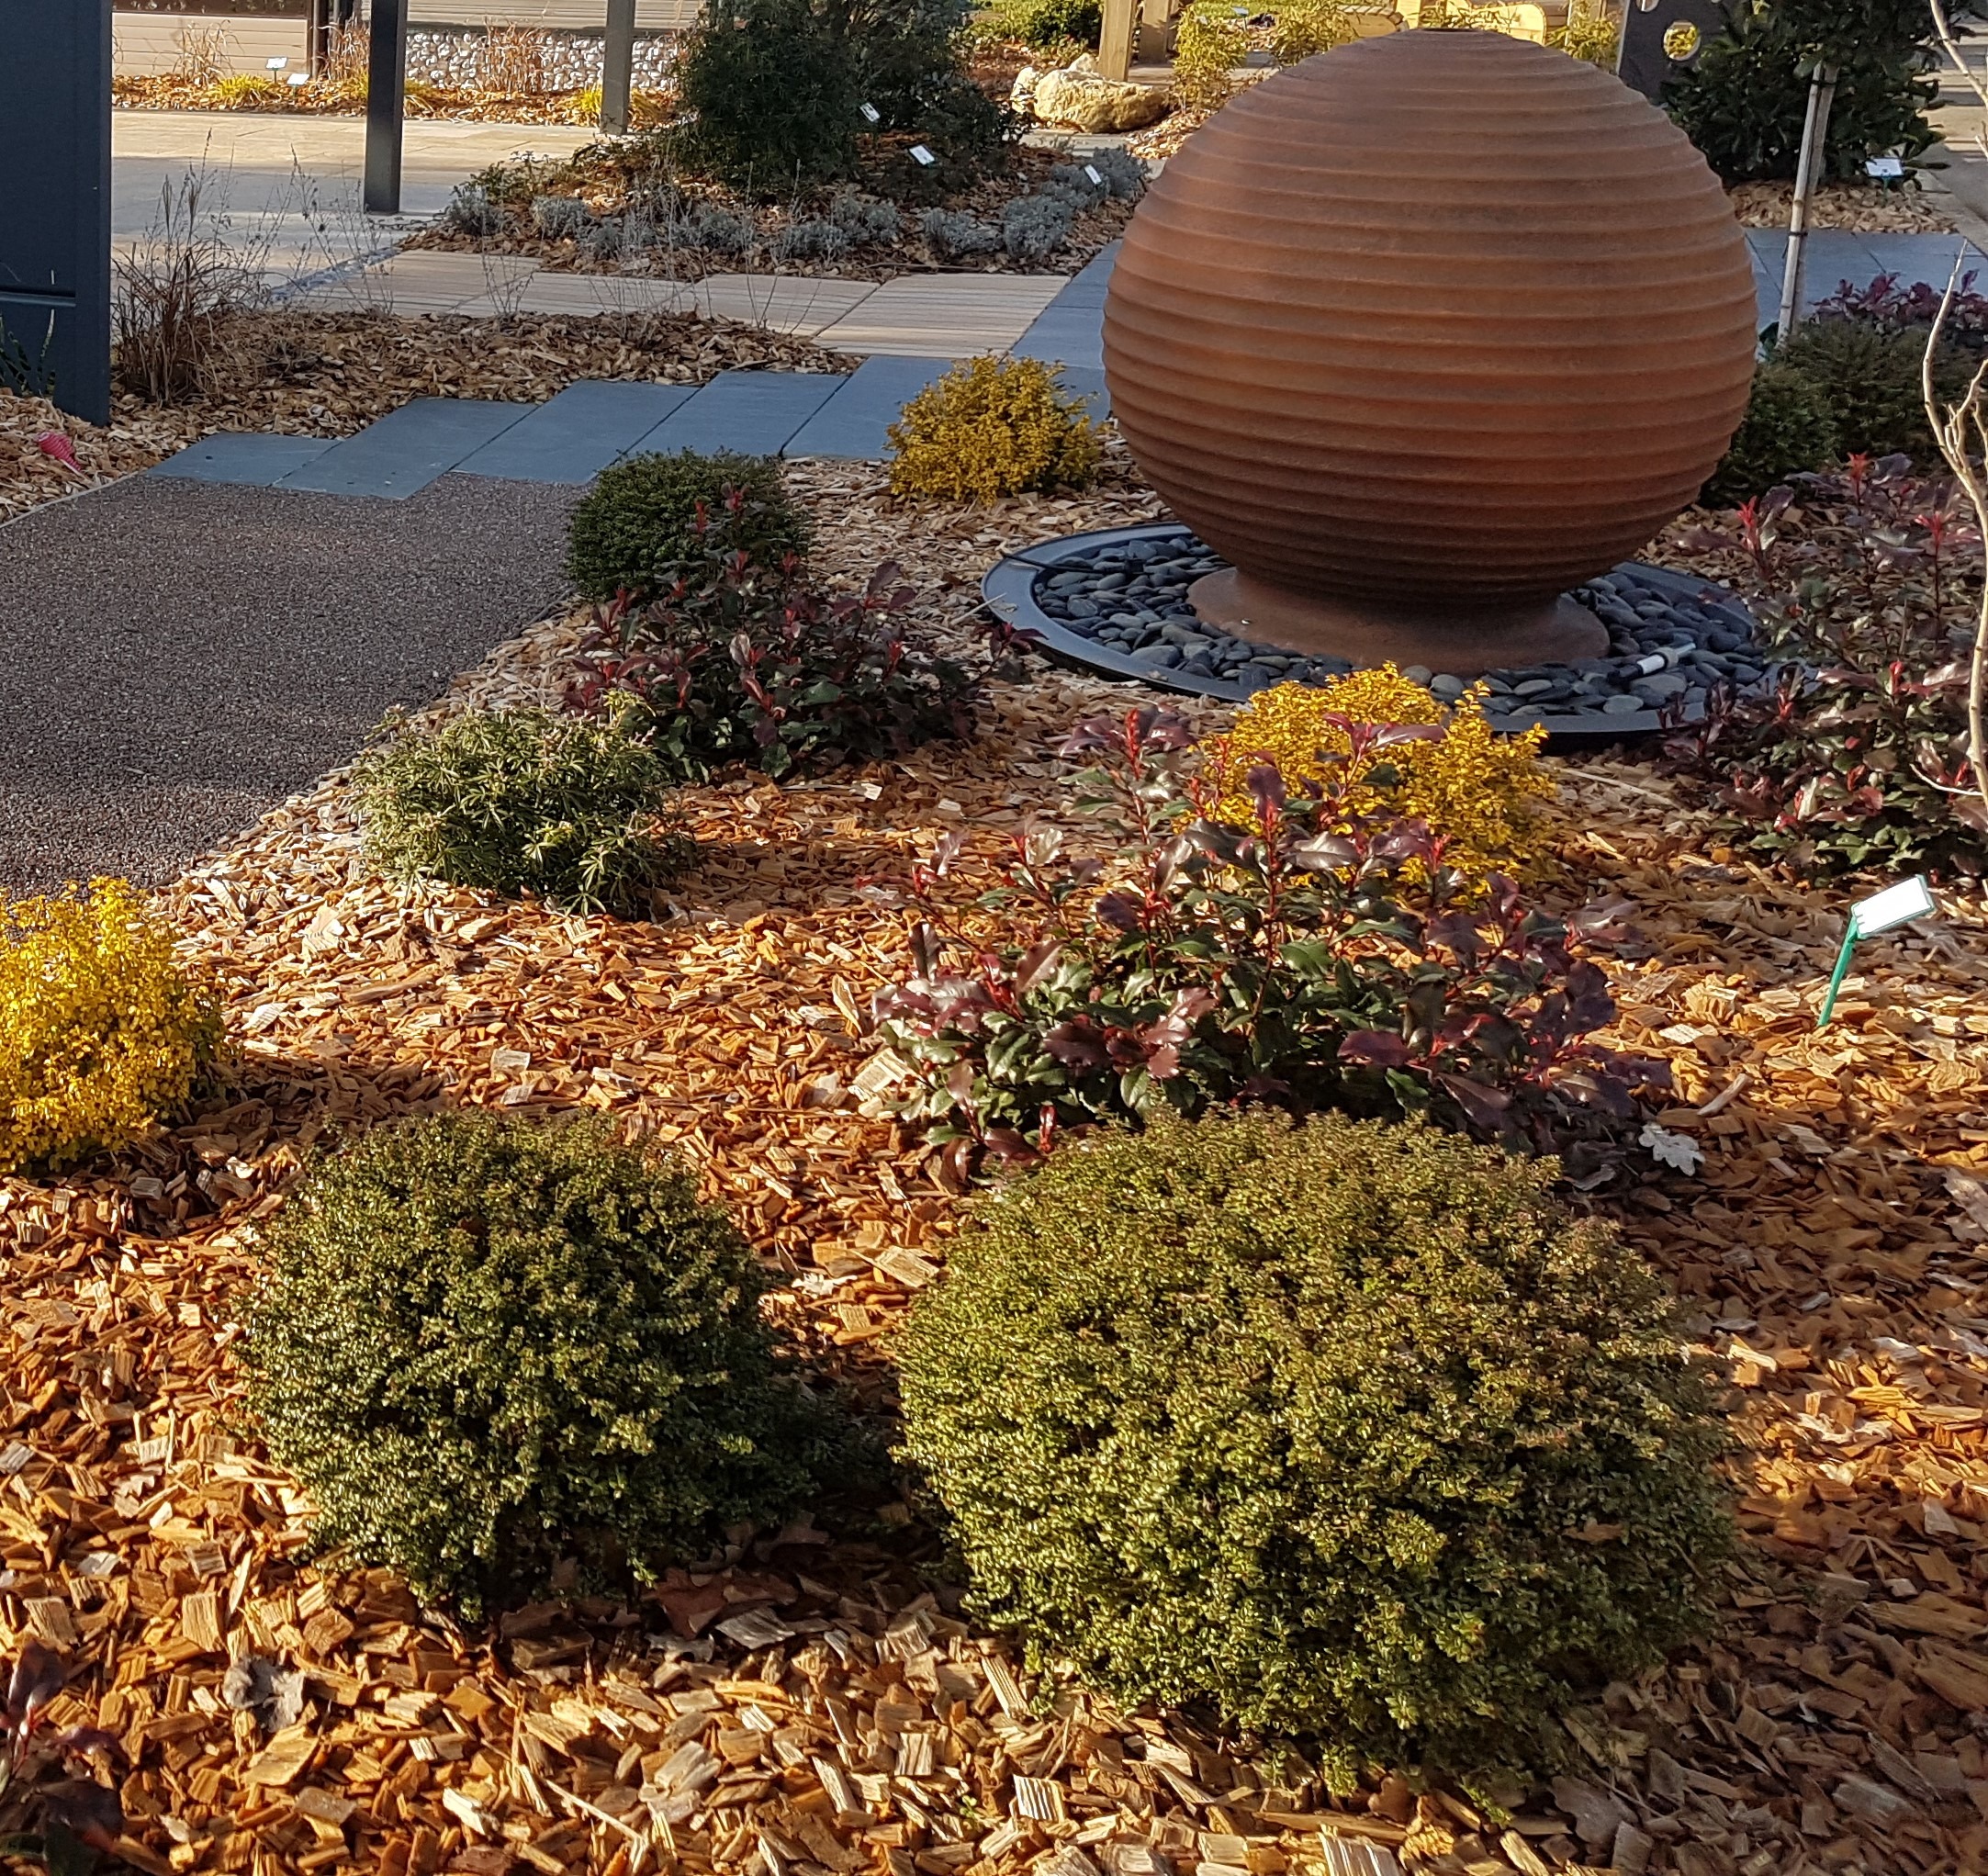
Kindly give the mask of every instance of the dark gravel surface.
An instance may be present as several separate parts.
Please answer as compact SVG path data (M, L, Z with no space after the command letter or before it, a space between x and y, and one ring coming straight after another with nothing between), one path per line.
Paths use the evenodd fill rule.
M421 703L561 597L564 519L576 492L552 487L450 475L403 502L134 477L0 528L0 889L17 893L107 873L154 885L354 753L389 705Z
M1565 665L1530 666L1488 673L1487 715L1503 726L1585 715L1601 726L1674 705L1695 718L1714 684L1744 691L1765 681L1769 660L1754 647L1752 620L1740 601L1716 586L1624 564L1572 592L1609 627L1609 655ZM1047 618L1154 673L1202 679L1211 694L1242 696L1280 681L1320 682L1354 668L1344 659L1303 655L1235 638L1198 620L1186 599L1193 581L1228 565L1184 528L1174 534L1106 544L1045 568L1035 582L1034 601ZM1410 666L1404 674L1448 700L1466 689L1459 676ZM1029 558L1045 561L1051 549L1036 548Z

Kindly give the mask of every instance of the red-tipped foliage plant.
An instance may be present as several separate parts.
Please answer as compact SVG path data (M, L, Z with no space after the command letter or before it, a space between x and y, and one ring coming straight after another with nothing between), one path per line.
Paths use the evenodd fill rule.
M1423 1114L1477 1133L1541 1146L1632 1115L1634 1089L1661 1070L1596 1048L1584 1039L1615 1013L1600 967L1576 953L1578 929L1605 927L1613 909L1602 906L1569 926L1527 905L1516 883L1497 874L1476 894L1444 860L1443 838L1420 821L1363 819L1332 792L1293 794L1270 762L1251 772L1256 824L1245 832L1213 821L1190 762L1190 731L1179 717L1146 708L1082 724L1060 751L1092 762L1074 779L1076 803L1117 860L1073 852L1062 830L1040 822L1014 836L993 886L963 909L945 882L962 857L962 837L949 835L904 894L915 912L911 974L875 1000L875 1032L916 1077L897 1112L949 1142L960 1165L982 1151L1027 1162L1070 1127L1240 1100L1368 1115ZM1335 773L1362 774L1374 751L1432 731L1333 721L1355 752Z

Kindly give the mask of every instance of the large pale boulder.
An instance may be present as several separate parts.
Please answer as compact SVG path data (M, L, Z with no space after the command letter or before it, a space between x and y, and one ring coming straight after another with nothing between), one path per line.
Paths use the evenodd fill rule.
M1039 73L1027 67L1017 78L1010 97L1017 109L1028 109L1039 122L1095 133L1124 132L1142 128L1164 115L1169 104L1162 89L1111 80L1099 73L1094 56L1084 53L1065 68Z

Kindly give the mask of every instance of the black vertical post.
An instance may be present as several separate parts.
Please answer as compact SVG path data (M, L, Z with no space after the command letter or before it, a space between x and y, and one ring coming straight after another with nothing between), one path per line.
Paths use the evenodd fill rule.
M95 424L108 421L110 399L110 0L0 0L0 388L17 387L51 395L62 408Z
M623 135L630 126L635 24L635 0L608 0L603 51L602 104L600 124L604 134Z
M406 52L406 0L371 0L370 36L364 205L366 212L393 215L400 211Z
M309 0L307 18L307 71L309 77L315 80L322 74L326 50L330 0Z
M1618 58L1618 76L1654 103L1660 102L1664 85L1693 64L1707 43L1725 28L1724 0L1626 0Z

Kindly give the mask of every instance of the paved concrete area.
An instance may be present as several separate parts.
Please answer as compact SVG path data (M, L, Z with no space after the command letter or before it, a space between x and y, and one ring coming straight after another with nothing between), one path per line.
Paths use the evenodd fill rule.
M575 490L450 475L400 503L195 483L151 475L33 511L0 531L0 888L20 893L107 872L154 884L356 751L388 705L421 703L560 597L564 524Z
M493 163L527 152L562 158L597 135L578 128L413 119L405 124L403 221L365 217L359 207L365 125L357 118L224 113L119 111L113 113L113 242L123 252L144 241L160 221L163 191L179 188L191 172L205 175L200 211L207 230L275 287L392 246L409 229L444 207L455 185Z
M404 252L315 286L302 296L304 303L419 314L452 313L484 318L517 314L606 315L681 309L757 324L842 352L950 359L1006 351L1075 284L1066 275L968 272L906 275L884 283L806 275L722 274L685 284L649 275L567 273L543 270L525 258L420 250ZM1102 307L1104 277L1093 264L1077 280L1087 282L1084 303Z

